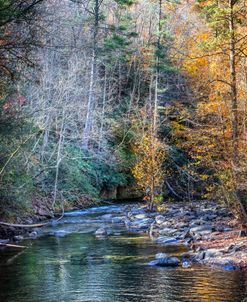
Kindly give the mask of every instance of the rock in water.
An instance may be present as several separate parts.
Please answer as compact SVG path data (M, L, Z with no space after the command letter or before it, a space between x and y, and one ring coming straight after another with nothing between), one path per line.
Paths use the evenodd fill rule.
M183 268L187 268L191 267L191 265L190 261L186 260L183 260L182 262L182 266Z
M112 223L124 223L125 221L125 216L120 216L118 217L113 217L112 219Z
M143 219L147 218L147 215L145 214L139 214L135 215L135 218L138 219Z
M156 241L157 243L161 244L165 244L170 245L179 243L179 241L174 237L167 237L161 236L157 238Z
M15 235L13 239L15 240L13 241L21 241L25 238L21 235L17 235L16 236Z
M229 271L238 269L237 268L235 264L233 264L235 263L229 260L226 260L222 267L223 269Z
M205 259L209 258L213 258L222 256L223 253L218 249L212 248L205 251Z
M162 253L157 253L155 256L156 259L162 259L168 256L166 255L168 254Z
M36 231L33 231L31 232L27 235L31 238L36 238L38 234L37 233Z
M177 257L167 256L166 254L162 253L157 253L155 257L156 259L150 262L149 263L150 266L154 266L171 267L175 267L179 265L180 261Z
M95 233L96 236L99 237L103 237L107 236L107 232L105 228L102 227L102 228L97 229Z
M163 224L161 223L165 222L166 218L164 216L160 215L159 215L155 217L155 220L157 224Z

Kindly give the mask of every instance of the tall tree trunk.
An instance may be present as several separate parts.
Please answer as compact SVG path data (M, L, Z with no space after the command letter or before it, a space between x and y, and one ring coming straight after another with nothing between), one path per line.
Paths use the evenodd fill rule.
M152 118L151 137L152 159L152 178L151 185L150 210L154 209L153 208L155 196L156 184L155 177L156 179L156 171L154 170L156 157L157 150L156 146L157 132L157 121L158 99L158 94L159 72L159 66L160 62L159 57L159 52L157 56L156 54L156 63L155 80L154 99L152 109ZM161 24L162 4L162 0L159 0L159 4L158 23L158 33L157 46L157 50L159 51L161 47Z
M88 99L87 106L87 110L85 124L83 134L83 148L87 149L88 147L88 145L92 123L93 115L92 117L93 111L94 95L95 67L95 63L96 59L95 55L95 51L93 48L93 51L91 61L90 81L89 88Z
M105 110L107 94L107 71L105 67L104 81L103 94L102 103L102 107L101 122L100 126L99 141L98 146L100 151L101 147L101 146L103 135L104 122L105 116Z
M53 210L56 202L58 187L59 171L61 160L62 160L61 155L62 148L64 136L64 128L65 112L65 108L63 108L61 125L60 129L58 145L57 153L56 166L55 178L54 187L54 192L52 206Z
M97 40L98 36L99 20L99 15L100 5L99 0L95 0L94 5L94 18L93 39L93 43L91 61L90 79L89 88L89 89L86 118L85 123L83 134L83 140L82 144L83 148L87 149L88 148L88 144L93 121L93 111L95 100L95 92L94 94L95 86L95 80L97 72Z

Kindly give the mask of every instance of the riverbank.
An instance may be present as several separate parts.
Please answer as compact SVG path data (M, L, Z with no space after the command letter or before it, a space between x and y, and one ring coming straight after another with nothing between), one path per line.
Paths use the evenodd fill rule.
M124 225L129 233L148 234L153 242L159 246L162 252L163 246L178 245L184 245L188 250L180 256L181 260L193 265L193 262L229 270L238 269L247 270L247 237L241 230L240 224L234 216L230 213L228 209L213 202L195 202L191 203L172 203L166 204L165 209L160 212L149 212L143 204L129 204L122 206L120 211L100 216L99 226L94 235L104 237L112 233L111 226ZM36 238L39 234L39 229L30 229L10 228L12 236L12 240L19 242L25 238ZM3 239L9 238L5 236L0 238ZM107 222L108 227L104 228ZM54 219L51 223L55 223Z
M31 211L25 211L17 216L16 215L11 218L4 217L0 219L0 239L7 239L10 241L17 241L21 238L33 237L33 228L25 227L17 227L11 226L17 224L22 225L26 225L45 224L54 219L58 219L62 217L64 212L87 208L89 207L101 205L105 203L102 201L98 201L87 198L82 199L78 200L72 203L66 203L62 205L54 207L55 209L52 208L52 200L46 200L34 199L32 202L32 207ZM1 225L2 221L7 225Z
M204 264L229 270L238 269L247 270L247 237L245 233L241 231L241 226L238 220L230 213L228 209L213 202L202 202L198 203L184 204L179 203L175 204L168 204L165 211L157 213L149 213L144 210L140 213L136 214L135 209L130 211L127 215L128 219L124 222L130 231L144 232L148 232L151 238L161 245L166 245L181 244L188 247L188 252L184 253L181 257L189 262L194 262Z

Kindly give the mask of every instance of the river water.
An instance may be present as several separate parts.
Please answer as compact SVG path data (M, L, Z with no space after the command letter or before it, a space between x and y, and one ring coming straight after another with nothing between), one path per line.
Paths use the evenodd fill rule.
M0 253L0 302L115 302L188 302L192 301L229 302L247 301L247 273L239 271L227 271L212 269L202 266L193 266L189 268L161 268L148 266L147 263L154 258L155 254L159 252L165 252L176 255L182 252L183 248L176 246L167 247L156 244L146 236L128 233L123 225L118 223L112 224L110 219L101 215L110 214L119 216L124 206L105 206L67 213L60 222L42 230L42 236L34 240L26 240L21 243L30 246L18 254L6 249ZM102 222L111 234L105 239L96 239L94 232Z

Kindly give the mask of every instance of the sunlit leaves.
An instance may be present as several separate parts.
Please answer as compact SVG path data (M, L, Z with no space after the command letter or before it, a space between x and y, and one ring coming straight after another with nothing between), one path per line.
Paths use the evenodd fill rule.
M133 166L132 172L136 180L138 185L144 192L148 197L153 186L155 191L155 196L161 193L162 186L164 182L164 175L163 164L166 154L164 146L158 138L152 137L152 134L146 132L139 142L136 143L133 147L135 153L137 158L137 161L134 167Z

